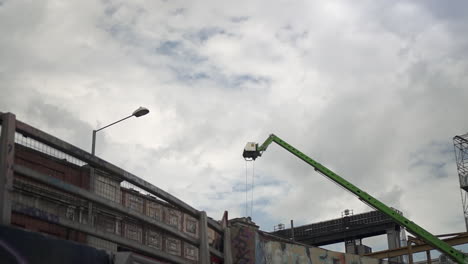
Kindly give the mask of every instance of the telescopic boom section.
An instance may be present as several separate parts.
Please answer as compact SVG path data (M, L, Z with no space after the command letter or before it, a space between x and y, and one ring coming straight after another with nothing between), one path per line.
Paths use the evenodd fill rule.
M312 166L317 171L354 194L359 197L359 199L377 210L384 213L393 219L395 222L404 227L410 232L438 250L444 253L458 263L468 263L468 260L463 253L455 249L430 233L421 227L400 214L396 211L373 197L346 180L316 161L301 152L278 137L273 134L272 133L263 144L259 146L255 143L248 143L244 150L243 155L244 158L254 160L262 155L262 154L273 141L294 155Z

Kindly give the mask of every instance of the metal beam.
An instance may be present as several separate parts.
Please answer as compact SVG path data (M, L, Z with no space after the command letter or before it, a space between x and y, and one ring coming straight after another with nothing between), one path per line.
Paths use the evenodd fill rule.
M86 190L67 183L53 177L45 175L26 167L16 164L14 169L16 173L23 175L58 189L101 205L115 211L137 219L163 230L196 246L200 243L198 239L192 237L180 231L173 227L147 216L134 211L117 203L97 195Z
M13 179L13 171L15 147L14 140L16 119L15 115L10 113L0 114L2 121L0 140L0 224L11 225L11 195Z
M396 224L391 222L377 225L370 225L367 227L362 227L347 230L343 229L339 231L317 234L313 236L297 236L296 234L295 240L302 243L314 246L321 246L329 244L343 242L347 239L353 237L359 239L380 235L385 234L388 228L394 228Z
M401 247L399 248L386 250L382 251L375 252L368 254L363 255L366 256L375 258L379 259L390 258L405 255L409 254L408 253L408 247ZM457 245L464 244L468 243L468 233L464 233L464 234L459 236L443 240L443 241L452 246ZM411 248L411 252L414 253L426 251L435 249L435 248L431 246L426 244L421 244L423 245L413 245Z
M170 263L187 264L191 264L191 262L187 260L177 256L171 255L167 253L148 246L137 243L133 240L128 239L124 237L107 232L105 232L97 228L75 222L69 220L64 218L58 217L55 224L68 228L76 230L105 240L110 241L129 248L133 249L137 251L154 257L163 259L169 261ZM24 212L16 212L22 214Z
M207 234L208 234L207 223L207 217L206 212L202 211L199 218L200 226L200 236L199 259L199 263L202 264L209 264L210 262L210 254L209 250L210 250Z
M222 252L218 251L218 250L211 247L209 249L210 254L211 254L221 259L224 259L224 256Z

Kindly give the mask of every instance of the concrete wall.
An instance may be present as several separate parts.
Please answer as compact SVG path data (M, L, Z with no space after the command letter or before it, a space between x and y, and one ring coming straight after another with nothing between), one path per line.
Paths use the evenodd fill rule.
M378 264L379 260L367 257L361 257L357 255L343 253L325 250L320 248L312 247L291 243L285 240L281 240L248 226L238 226L231 226L232 239L231 244L233 263L246 264L328 264Z

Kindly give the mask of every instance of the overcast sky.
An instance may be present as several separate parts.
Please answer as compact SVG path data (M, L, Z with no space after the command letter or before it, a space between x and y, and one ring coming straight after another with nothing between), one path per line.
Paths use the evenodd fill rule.
M98 133L97 155L137 175L180 198L200 210L206 210L211 218L220 219L224 210L228 210L231 218L245 216L245 176L252 176L253 164L244 162L241 153L247 141L263 142L270 133L274 133L382 201L400 210L412 220L436 234L465 231L452 138L468 131L466 115L468 111L468 1L263 1L259 0L237 1L202 0L198 1L38 1L0 0L0 111L16 113L17 118L86 150L90 150L92 130L122 118L140 106L150 108L150 114L139 119L133 118ZM367 206L279 147L273 144L255 164L255 180L253 220L268 232L278 223L288 224L291 219L298 225L340 217L344 209L353 209L355 213L370 211Z

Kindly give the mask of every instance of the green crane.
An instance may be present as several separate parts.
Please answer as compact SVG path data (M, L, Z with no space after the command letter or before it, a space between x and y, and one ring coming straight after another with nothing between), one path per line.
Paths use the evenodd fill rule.
M257 143L247 143L243 153L243 158L254 160L262 155L262 154L273 141L294 155L313 167L317 171L354 194L359 197L359 199L367 204L392 218L395 222L404 227L411 233L423 240L428 244L445 254L458 263L463 264L468 263L468 258L460 251L454 248L430 233L394 210L359 188L338 175L323 165L309 157L274 134L271 134L260 147Z

